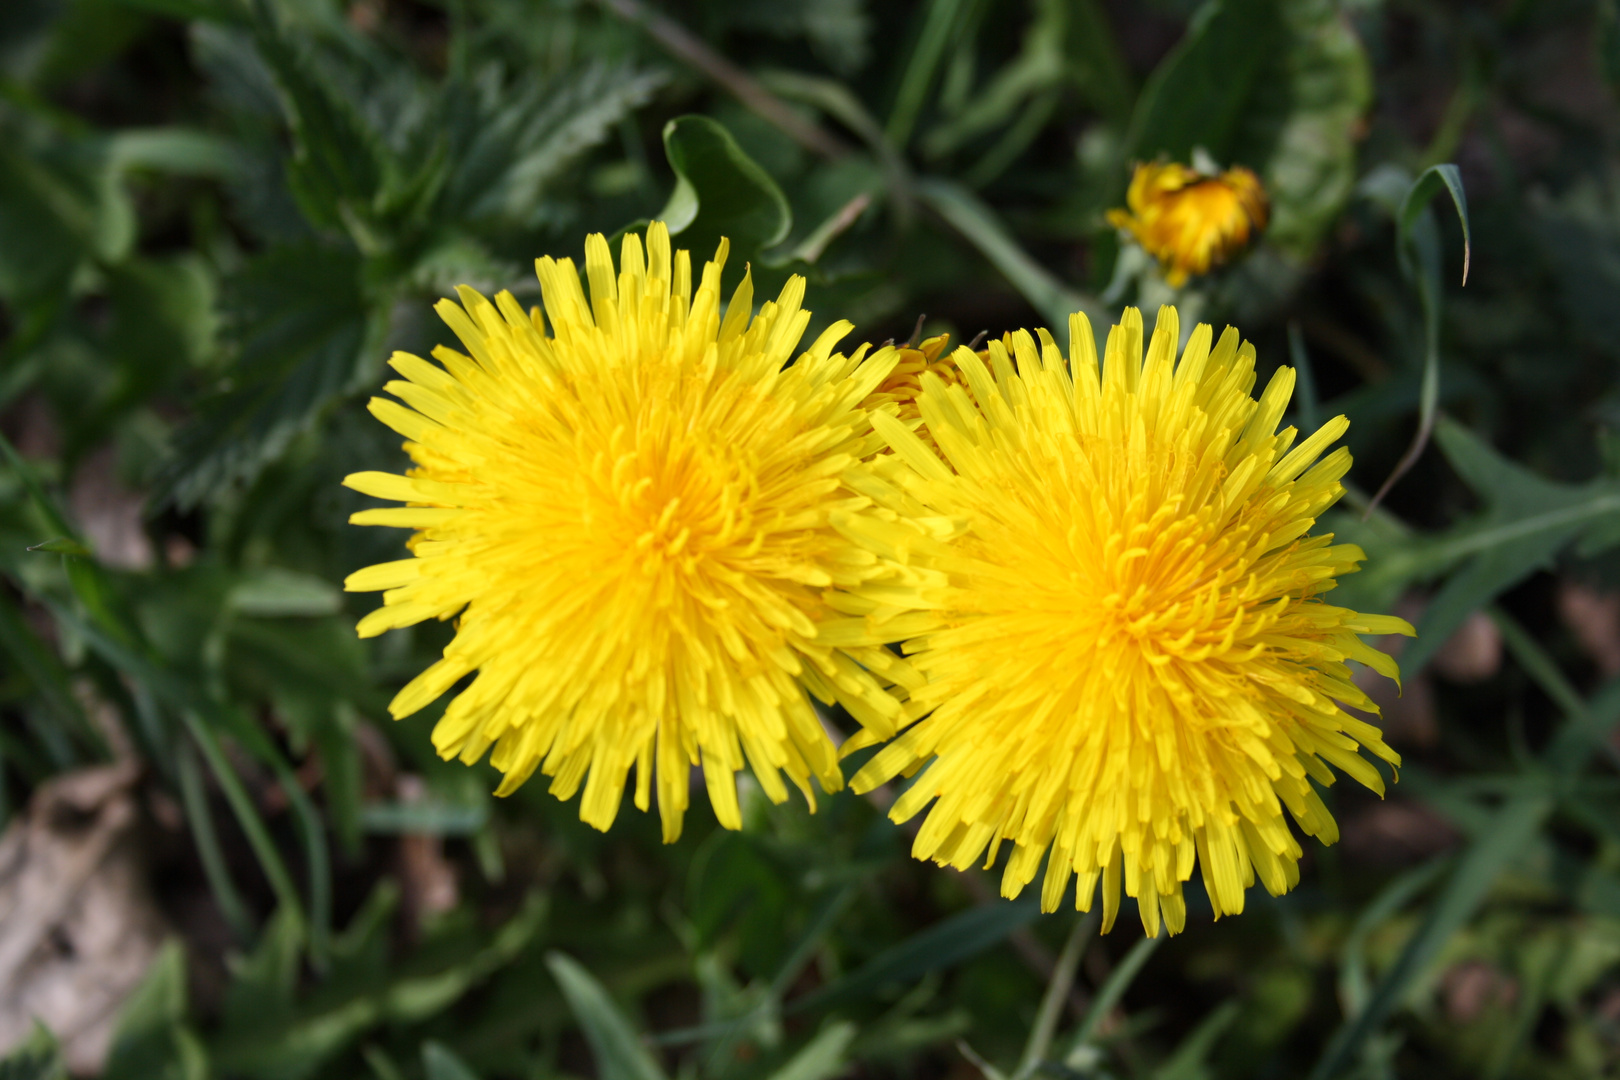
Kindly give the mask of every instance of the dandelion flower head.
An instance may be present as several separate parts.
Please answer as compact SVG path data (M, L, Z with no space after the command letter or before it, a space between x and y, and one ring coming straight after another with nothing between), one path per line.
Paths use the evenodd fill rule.
M896 362L888 375L863 404L867 409L877 409L892 403L899 419L914 427L921 422L921 414L917 403L921 392L923 373L931 372L948 383L963 381L950 353L945 351L949 341L949 334L942 334L924 340L916 345L907 344L897 348ZM926 441L929 437L924 427L918 432Z
M869 761L852 782L858 792L923 769L891 809L904 822L933 803L915 839L913 854L962 869L1010 841L1001 892L1016 897L1048 856L1042 906L1053 911L1076 875L1078 908L1089 910L1100 878L1105 925L1112 925L1123 893L1136 899L1148 935L1185 926L1183 887L1197 864L1217 916L1240 912L1255 877L1275 896L1297 884L1302 852L1283 811L1307 834L1333 843L1337 826L1311 783L1332 784L1334 767L1381 793L1381 774L1359 749L1398 765L1377 729L1341 708L1377 709L1351 680L1350 660L1397 678L1396 664L1359 637L1412 631L1403 620L1334 607L1322 597L1365 557L1357 547L1308 534L1316 518L1339 498L1351 457L1343 447L1321 456L1348 428L1342 416L1300 441L1295 428L1277 429L1294 386L1293 370L1281 368L1255 400L1255 351L1230 328L1216 342L1208 325L1195 328L1177 364L1178 313L1164 307L1144 358L1142 316L1130 308L1109 336L1102 366L1085 316L1072 317L1068 360L1045 330L989 343L987 364L964 348L954 354L967 388L924 375L919 409L943 459L893 416L874 420L896 453L877 457L895 519L864 535L876 550L905 549L912 562L949 580L945 586L873 593L869 620L910 619L906 654L929 681L905 706L914 723ZM955 520L960 534L945 541L907 531L930 514Z
M587 298L572 260L537 260L544 310L524 311L508 292L491 301L467 287L436 308L467 350L435 349L438 365L401 352L390 361L401 378L385 387L403 403L373 398L372 414L402 435L415 466L407 475L359 472L346 485L405 506L362 511L354 523L413 528L409 558L365 568L347 579L350 590L384 590L384 604L359 623L362 637L432 619L456 619L456 634L439 660L406 684L389 707L396 718L414 713L476 673L446 708L432 735L439 754L472 763L489 750L507 795L538 769L561 800L583 789L581 819L604 830L613 822L633 768L636 806L648 809L654 779L666 841L680 834L693 765L701 764L715 814L728 828L741 826L734 774L747 765L772 800L786 799L784 772L814 805L811 777L829 792L843 787L837 754L805 692L839 703L881 735L894 731L913 671L888 649L827 643L823 628L848 620L827 597L906 570L857 546L829 524L833 515L859 522L866 502L845 486L844 474L882 446L861 403L887 375L896 351L833 353L850 324L836 323L790 365L811 314L801 309L804 281L796 276L754 316L748 275L722 311L720 285L726 242L694 283L687 251L672 252L666 228L654 222L645 241L626 235L617 269L602 235L586 244Z
M1168 285L1180 288L1190 276L1204 275L1247 246L1252 234L1263 230L1268 220L1268 199L1259 178L1248 168L1233 167L1217 175L1208 175L1176 162L1138 163L1127 191L1127 209L1109 210L1108 221L1117 227L1128 231L1162 265Z

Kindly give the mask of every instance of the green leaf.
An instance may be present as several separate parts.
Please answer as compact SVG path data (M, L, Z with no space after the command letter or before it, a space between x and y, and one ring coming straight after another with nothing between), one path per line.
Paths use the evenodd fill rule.
M107 138L107 153L110 164L118 170L143 169L179 175L199 176L223 180L235 179L241 174L243 163L242 151L234 142L209 132L177 127L121 129Z
M899 87L885 128L889 143L902 151L908 144L924 106L946 48L959 31L971 5L967 0L930 0L922 17L922 27L903 68Z
M30 546L26 549L31 552L42 552L89 558L94 556L93 551L85 544L77 540L67 537L58 537Z
M1397 213L1397 253L1404 276L1416 288L1423 318L1425 344L1419 402L1419 422L1411 444L1369 503L1369 513L1420 457L1429 441L1437 413L1440 393L1440 342L1442 301L1440 236L1438 226L1427 204L1443 189L1449 192L1461 220L1464 238L1462 281L1466 284L1471 252L1470 229L1465 196L1457 167L1448 164L1429 167L1408 189Z
M0 113L0 297L17 304L34 302L65 290L73 273L88 258L114 264L129 255L135 236L134 211L116 170L111 166L104 142L90 137L69 137L38 122L7 122Z
M1088 1046L1092 1041L1102 1020L1118 1003L1148 959L1169 936L1162 932L1158 937L1139 940L1109 975L1086 1011L1062 1058L1072 1068L1077 1065Z
M314 576L280 568L268 567L248 572L232 586L226 596L226 608L240 615L263 618L294 617L312 617L335 614L342 609L342 593L328 581Z
M383 138L363 118L353 102L334 87L323 72L329 69L310 55L308 48L295 45L261 8L255 25L257 47L280 87L294 139L294 155L288 167L287 182L308 218L327 229L340 230L368 216L384 183L389 164Z
M1022 901L993 903L967 909L940 922L883 951L856 970L787 1003L783 1010L786 1015L827 1007L855 996L865 995L890 984L911 982L930 972L948 969L998 944L1012 932L1033 920L1039 913L1039 902L1031 897Z
M1452 467L1487 505L1487 511L1466 529L1429 544L1420 557L1431 563L1467 557L1467 561L1442 587L1417 625L1418 635L1401 657L1402 676L1409 678L1421 671L1433 654L1472 613L1545 564L1586 529L1620 524L1620 485L1603 482L1576 486L1550 482L1502 457L1460 425L1443 420L1436 436Z
M1113 320L1098 300L1070 288L1028 254L987 205L970 192L951 181L928 178L918 181L917 194L989 260L1047 321L1049 327L1066 333L1069 314L1079 311L1087 314L1095 334L1105 334Z
M1267 58L1285 48L1285 31L1280 4L1266 0L1207 0L1191 21L1185 37L1150 75L1138 100L1126 142L1128 158L1148 160L1160 155L1186 162L1199 146L1223 162L1229 161L1252 96L1256 93Z
M478 1075L446 1046L440 1042L429 1040L422 1045L421 1054L426 1080L479 1080Z
M1558 303L1584 342L1613 358L1620 350L1620 313L1611 301L1620 285L1620 202L1612 185L1580 180L1554 198L1541 194L1529 201L1528 225L1556 282Z
M1180 1044L1167 1060L1153 1074L1153 1080L1213 1080L1218 1074L1210 1059L1215 1046L1241 1013L1243 1007L1238 1001L1228 1000L1210 1012Z
M1183 40L1154 72L1138 100L1127 142L1127 159L1148 160L1161 154L1185 162L1200 147L1222 164L1243 164L1258 171L1271 197L1272 212L1266 235L1270 243L1299 261L1308 257L1352 193L1355 179L1357 130L1371 100L1371 75L1364 49L1335 4L1325 0L1211 0L1200 8Z
M488 807L456 805L435 801L410 803L369 803L360 808L358 820L361 828L367 833L386 835L410 834L444 836L466 836L476 833L485 826L489 817Z
M197 1038L183 1026L186 1012L186 971L183 947L173 939L161 949L141 984L134 990L123 1005L103 1076L104 1080L206 1080L208 1073L206 1057Z
M1597 7L1597 20L1595 43L1599 69L1612 92L1620 94L1620 7L1615 0L1599 0Z
M591 1048L599 1080L665 1080L664 1074L602 985L583 967L567 955L557 951L547 953L546 963L563 993Z
M306 937L300 917L290 909L280 907L265 926L253 951L230 965L233 979L224 997L223 1021L226 1026L274 1025L285 1021L293 1012Z
M1461 283L1466 286L1471 258L1471 229L1466 197L1458 167L1453 164L1439 164L1426 169L1413 183L1403 198L1397 217L1397 250L1404 272L1411 280L1418 270L1412 250L1420 220L1434 197L1444 191L1450 195L1462 228L1464 244Z
M191 508L255 477L284 451L298 433L309 429L328 405L369 378L375 362L376 332L361 286L361 261L354 249L309 243L276 247L250 261L226 285L227 336L234 346L235 362L223 389L199 405L197 417L177 435L169 463L159 481L156 499Z
M306 1076L378 1024L410 1025L441 1013L500 968L512 962L530 945L545 919L547 907L543 895L530 894L520 911L480 948L456 952L454 962L440 969L389 978L378 970L384 961L390 916L397 905L398 891L390 886L380 886L344 934L333 941L333 955L347 966L342 978L347 992L318 997L301 1006L287 1023L235 1025L221 1032L213 1055L221 1075L263 1077ZM340 978L334 964L334 983Z
M769 1080L831 1080L846 1068L845 1053L857 1032L856 1024L846 1021L838 1021L828 1025L785 1064L769 1076Z
M0 1062L0 1080L67 1080L68 1075L56 1040L52 1033L36 1020L29 1038L9 1052Z
M663 135L667 158L677 177L676 187L659 216L699 264L711 256L722 236L730 239L732 260L749 261L760 251L781 241L790 231L793 217L785 196L770 175L744 153L724 126L704 116L676 117L665 126Z
M568 174L587 151L603 142L621 121L645 104L668 79L662 71L647 71L628 64L612 65L597 63L550 80L536 79L507 88L488 79L449 91L453 165L442 198L446 214L476 221L488 219L530 226L547 208L542 198L553 183Z
M1273 207L1265 235L1268 243L1299 262L1308 259L1338 217L1354 191L1360 127L1372 101L1372 73L1364 47L1337 4L1328 0L1288 0L1280 5L1284 35L1279 49L1266 57L1227 160L1254 165L1266 186Z
M1336 1033L1310 1075L1312 1080L1331 1080L1345 1072L1358 1057L1364 1042L1379 1030L1413 984L1437 957L1445 944L1473 917L1501 873L1538 834L1554 803L1544 793L1517 795L1495 812L1490 823L1461 859L1437 900L1428 909L1421 924L1404 946L1396 961L1380 980L1363 1010L1348 1019Z

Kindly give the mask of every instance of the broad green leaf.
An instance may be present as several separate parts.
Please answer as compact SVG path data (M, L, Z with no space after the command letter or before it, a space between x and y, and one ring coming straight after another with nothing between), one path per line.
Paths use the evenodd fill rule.
M280 908L265 925L252 952L229 963L233 978L224 998L223 1023L227 1026L273 1025L284 1022L292 1015L306 937L302 923L296 912Z
M89 257L116 263L128 255L135 236L134 212L116 171L109 165L104 144L89 138L68 138L37 123L0 122L0 297L14 303L31 302L64 290L75 269Z
M591 1048L599 1080L665 1080L664 1074L627 1020L601 984L582 966L565 954L553 950L546 955L546 963L563 993Z
M262 8L255 26L258 51L273 73L281 90L294 139L294 152L286 180L308 218L332 231L344 230L369 217L376 199L388 178L389 161L383 138L367 122L351 100L332 86L320 63L304 48L292 44Z
M706 117L693 115L674 118L665 126L663 138L667 157L677 176L676 186L660 215L682 247L691 249L695 270L713 254L722 235L730 239L732 265L751 259L760 251L781 241L791 229L792 217L787 200L768 173L744 153L724 126Z
M1251 100L1261 88L1261 76L1268 59L1286 48L1286 30L1280 10L1286 5L1265 0L1206 0L1190 23L1185 37L1151 74L1138 99L1126 145L1127 158L1148 161L1161 154L1186 163L1195 148L1203 148L1224 164L1230 161ZM1236 162L1258 167L1259 161L1243 159Z
M1306 260L1335 221L1354 190L1360 127L1372 101L1372 76L1365 50L1336 2L1329 0L1287 0L1279 5L1284 35L1277 52L1266 57L1228 156L1231 162L1252 164L1259 172L1271 199L1271 216L1265 233L1268 243L1296 260Z
M421 1053L426 1080L479 1080L477 1074L446 1046L439 1042L431 1040L422 1044Z
M1149 160L1161 155L1185 162L1200 147L1222 165L1241 164L1258 171L1272 199L1272 212L1266 235L1272 244L1295 259L1306 259L1349 197L1354 187L1356 132L1371 99L1371 77L1364 49L1331 0L1210 0L1200 8L1183 40L1154 72L1138 100L1126 149L1128 159Z

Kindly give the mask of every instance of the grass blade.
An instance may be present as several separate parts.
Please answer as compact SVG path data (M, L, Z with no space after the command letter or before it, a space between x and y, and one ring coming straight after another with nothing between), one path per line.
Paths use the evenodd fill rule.
M1067 1001L1086 945L1096 933L1102 916L1100 910L1086 914L1077 921L1056 963L1015 1076L1019 1080L1033 1075L1040 1062L1045 1059L1051 1045L1063 1008Z
M575 960L558 950L547 953L546 963L561 989L591 1048L600 1080L665 1080L664 1074L600 982Z
M1142 967L1167 938L1165 933L1158 937L1141 939L1130 951L1122 962L1113 970L1093 1001L1063 1056L1064 1061L1073 1067L1077 1062L1077 1058L1092 1041L1102 1020L1118 1003Z

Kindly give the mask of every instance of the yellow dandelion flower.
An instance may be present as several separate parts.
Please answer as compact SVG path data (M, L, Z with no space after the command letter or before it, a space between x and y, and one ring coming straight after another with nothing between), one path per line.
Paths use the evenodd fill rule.
M1348 427L1340 416L1296 444L1296 429L1276 430L1294 386L1293 370L1281 368L1255 401L1255 350L1229 328L1216 343L1208 325L1197 326L1177 364L1178 313L1163 308L1144 361L1142 316L1128 308L1099 365L1085 316L1071 317L1069 360L1045 330L990 343L988 366L964 348L954 354L968 389L925 375L919 407L945 461L890 415L874 421L895 452L874 459L893 518L844 525L878 551L906 550L912 563L948 581L944 586L873 591L868 619L877 635L888 613L929 616L903 648L929 682L912 693L907 717L919 719L865 765L852 782L858 792L925 768L891 808L899 822L933 804L915 839L914 855L963 869L1010 840L1001 893L1016 897L1050 851L1041 904L1053 911L1076 874L1078 908L1088 911L1100 876L1105 926L1112 925L1123 892L1136 899L1148 935L1185 925L1183 884L1198 863L1217 916L1239 912L1256 876L1274 896L1297 884L1301 848L1284 820L1284 807L1302 831L1331 844L1337 827L1311 783L1332 784L1331 765L1381 793L1381 775L1359 748L1398 764L1376 729L1340 708L1377 709L1351 681L1350 659L1397 679L1396 663L1357 636L1413 632L1404 620L1333 607L1321 597L1364 558L1359 548L1308 534L1316 518L1339 498L1351 455L1342 447L1316 460ZM929 515L958 522L958 537L941 541L909 530Z
M889 375L863 403L863 407L873 410L892 404L896 407L898 418L916 427L922 421L917 401L921 391L921 376L930 371L947 382L961 382L961 375L950 355L945 353L950 335L942 334L923 341L915 347L909 344L898 347L896 362ZM924 426L917 433L927 441L931 441Z
M1249 168L1233 167L1214 177L1177 163L1138 163L1127 192L1127 209L1112 209L1107 214L1110 224L1130 232L1142 247L1160 262L1169 285L1180 288L1191 275L1204 275L1249 244L1251 234L1263 230L1268 220L1268 200L1261 182Z
M545 313L523 311L508 292L491 302L468 287L436 308L467 350L435 349L440 366L400 352L390 362L403 379L386 385L404 404L373 398L371 413L403 436L416 467L407 477L366 471L344 481L358 491L407 505L356 513L354 523L412 528L411 558L361 569L345 582L350 590L384 590L384 605L359 623L362 637L433 618L458 620L443 657L407 684L389 706L395 718L414 713L475 672L433 730L437 752L472 764L488 750L509 794L538 768L565 801L583 786L581 819L604 830L614 821L632 767L637 807L647 809L654 774L666 841L679 835L693 765L701 764L715 814L730 829L741 826L734 776L746 763L772 800L785 800L784 772L814 805L811 776L828 792L843 787L836 752L805 693L841 703L874 731L893 732L912 671L888 650L837 640L844 617L827 600L843 589L907 571L856 546L830 525L832 515L859 521L867 503L844 485L843 475L882 446L860 404L888 374L896 352L833 354L850 324L837 323L789 366L808 320L798 276L752 318L752 284L746 276L722 314L720 285L726 242L692 289L691 260L656 222L642 241L626 236L617 272L603 236L586 241L587 300L572 260L537 260Z

